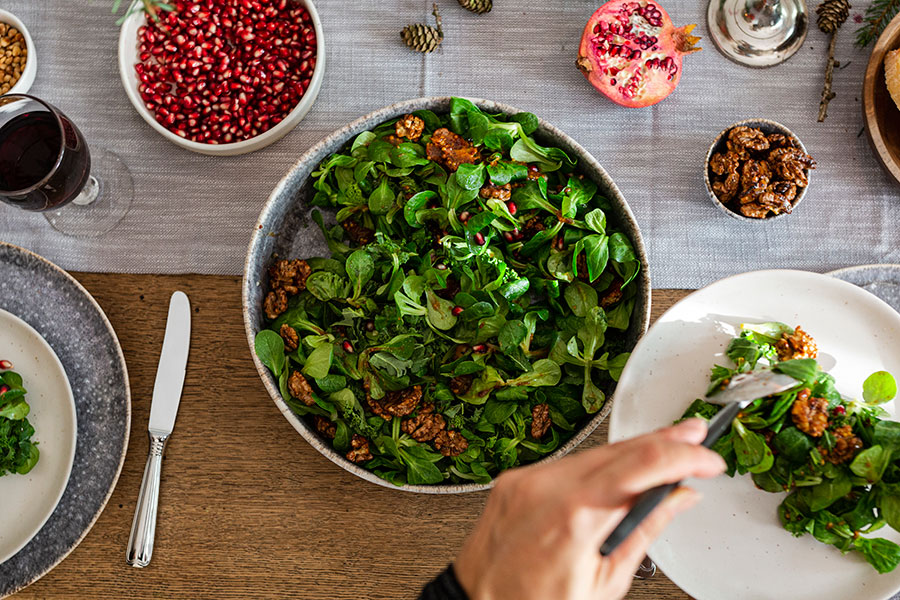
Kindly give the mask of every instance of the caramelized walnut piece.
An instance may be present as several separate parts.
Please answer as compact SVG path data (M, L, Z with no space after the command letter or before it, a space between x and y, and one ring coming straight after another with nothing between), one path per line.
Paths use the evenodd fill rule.
M732 152L727 152L723 153L716 153L711 156L710 161L710 168L714 174L721 176L737 170L740 166L740 159L738 155Z
M765 189L769 184L771 178L772 172L767 162L753 159L749 159L743 165L741 169L741 178L740 183L742 191L757 190Z
M763 206L756 201L740 205L740 213L747 217L763 219L767 217L770 211L768 207Z
M480 190L480 197L486 199L497 199L503 201L508 201L511 197L511 185L508 183L502 186L498 186L488 182Z
M336 424L328 419L319 415L314 415L314 421L317 432L324 437L330 439L334 439L336 432Z
M464 395L470 390L475 375L469 374L465 375L456 376L450 379L449 386L452 393L458 396Z
M294 295L306 289L306 280L311 273L311 269L306 261L294 259L296 260L279 260L269 268L270 280L271 289L283 288L289 295Z
M430 404L425 404L419 412L417 416L404 420L401 425L401 430L409 435L415 440L421 442L425 442L433 440L438 434L438 433L446 428L446 420L442 415L433 413L434 406Z
M352 219L346 219L340 223L350 239L357 245L365 245L371 243L374 239L374 230L364 227Z
M534 405L532 412L531 435L534 439L540 439L544 436L551 426L551 422L548 403Z
M351 450L347 452L346 457L349 460L357 464L373 459L369 446L369 441L364 437L355 433L351 440Z
M300 371L295 371L289 376L287 387L291 396L299 400L306 406L311 406L315 404L312 388Z
M731 129L728 135L729 142L739 148L745 148L749 150L758 152L768 150L770 146L769 141L764 133L758 129L745 126L739 126Z
M279 288L269 292L265 299L263 308L268 319L273 320L277 318L287 310L288 306L288 296L284 289Z
M603 291L599 303L602 308L606 309L610 307L621 300L623 296L622 287L624 280L617 276L606 290Z
M283 324L280 329L280 335L284 342L285 350L288 352L292 352L298 348L299 344L299 336L294 328L287 324Z
M442 164L452 171L456 171L461 164L466 163L474 164L480 157L478 149L462 137L446 128L440 128L433 133L426 147L426 154L428 158Z
M466 451L468 447L468 441L461 433L451 430L441 430L434 439L435 448L444 456L449 457L454 457L459 455Z
M730 173L722 180L714 181L712 185L714 193L724 203L728 203L735 197L739 190L740 186L740 176L739 172L735 171Z
M523 239L528 240L530 239L539 232L545 230L546 226L544 225L543 220L540 216L534 216L527 220L520 230Z
M808 184L808 179L807 170L815 168L816 163L811 157L800 150L796 148L778 148L770 152L768 158L776 174L783 180L794 184L798 187L806 187Z
M790 138L782 134L776 134L770 134L766 136L772 149L779 148L791 148L795 146L794 141Z
M395 416L403 417L410 414L416 410L422 398L422 389L420 385L416 385L409 388L397 391L388 391L382 399L372 399L366 387L367 397L367 402L372 412L383 419L388 420Z
M824 448L819 448L819 450L825 460L834 464L839 464L848 462L852 460L863 445L862 440L853 434L852 428L849 424L836 428L832 431L835 441L834 446L830 451Z
M791 410L792 421L799 430L813 437L820 437L828 426L828 401L823 398L811 397L811 392L809 388L805 388L799 392Z
M798 325L792 334L784 333L779 341L775 345L779 360L783 361L792 359L809 358L817 358L817 346L813 338L800 327Z
M421 136L424 131L425 123L423 119L411 114L407 114L395 123L395 133L398 138L407 138L412 141L417 141Z

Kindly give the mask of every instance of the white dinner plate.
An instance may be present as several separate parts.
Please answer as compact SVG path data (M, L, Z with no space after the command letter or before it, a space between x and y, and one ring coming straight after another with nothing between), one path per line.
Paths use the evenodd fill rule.
M620 379L610 420L609 441L620 441L670 424L681 416L692 401L704 395L709 379L709 370L715 363L729 364L723 352L742 322L779 321L804 328L818 343L820 364L836 378L837 389L847 396L860 397L863 380L874 371L887 370L900 377L900 315L877 297L851 284L827 276L800 271L776 270L746 273L721 280L684 298L661 316L636 347ZM776 510L786 494L772 494L756 489L748 475L731 478L723 475L712 480L687 482L704 495L699 505L677 518L650 549L649 555L673 582L698 600L886 600L900 589L900 568L881 576L856 553L845 555L807 535L797 539L781 527ZM886 527L873 534L900 543L900 534ZM896 409L893 402L883 405L893 417Z
M41 456L34 468L26 475L10 474L0 477L0 565L14 555L35 536L54 511L67 486L74 458L76 442L76 418L74 398L64 368L50 346L32 327L10 313L0 310L0 360L9 360L13 365L13 370L23 376L23 384L27 391L25 398L31 409L28 418L36 431L31 440L37 443Z

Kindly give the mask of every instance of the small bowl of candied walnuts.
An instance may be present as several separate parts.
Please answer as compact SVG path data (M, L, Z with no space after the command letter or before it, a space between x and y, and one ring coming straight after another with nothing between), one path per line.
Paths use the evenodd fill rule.
M737 219L748 221L772 220L791 213L806 195L809 183L809 171L815 168L815 162L799 139L785 126L773 121L761 119L751 119L736 123L721 132L711 146L707 154L704 172L704 180L711 199L723 212Z

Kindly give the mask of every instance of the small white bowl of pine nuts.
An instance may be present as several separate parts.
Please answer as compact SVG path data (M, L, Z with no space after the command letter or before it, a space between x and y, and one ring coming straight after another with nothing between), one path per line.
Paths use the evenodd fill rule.
M35 79L37 69L36 56L32 39L27 29L20 19L8 11L0 9L0 95L11 93L19 94L28 92Z

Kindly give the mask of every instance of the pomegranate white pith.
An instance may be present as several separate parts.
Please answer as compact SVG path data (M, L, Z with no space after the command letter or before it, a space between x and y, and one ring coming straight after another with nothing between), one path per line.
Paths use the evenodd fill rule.
M689 34L695 26L691 25L675 28L668 14L658 3L647 0L614 0L603 5L593 14L584 31L576 64L595 88L618 104L628 107L641 107L656 104L674 91L680 81L683 55L700 50L693 45L700 39Z

